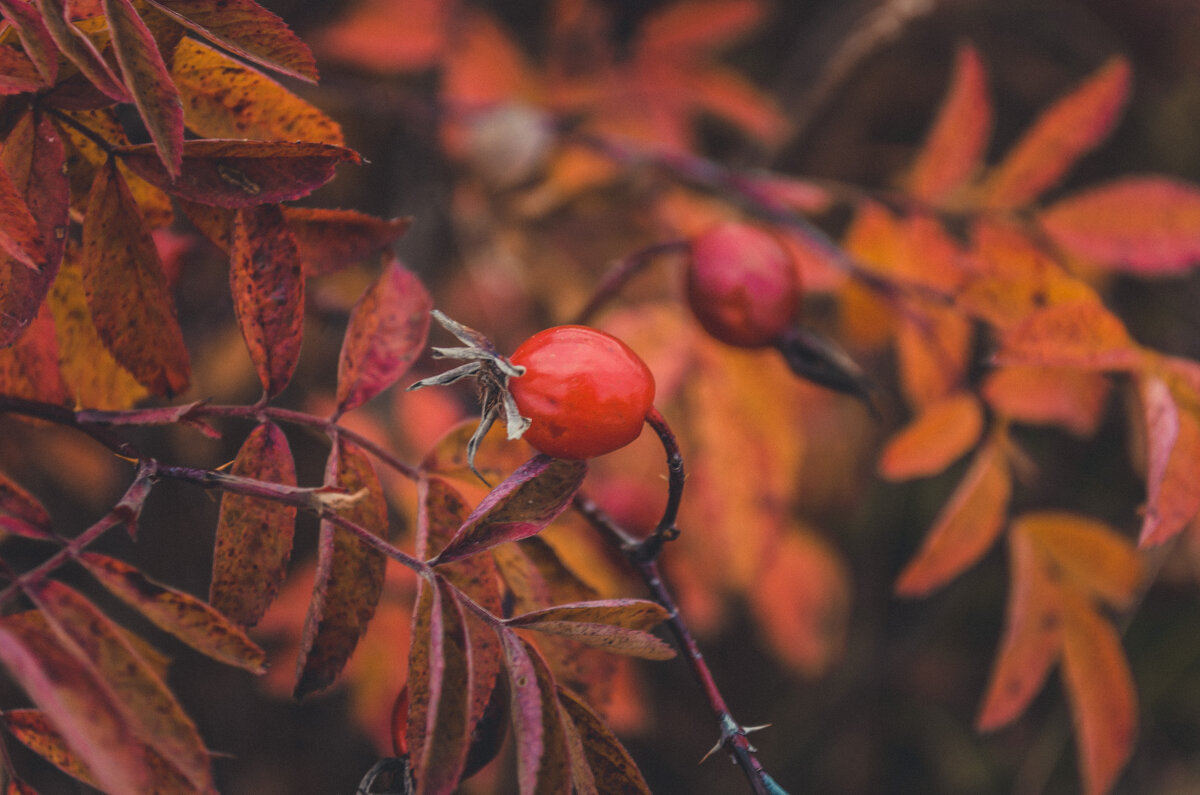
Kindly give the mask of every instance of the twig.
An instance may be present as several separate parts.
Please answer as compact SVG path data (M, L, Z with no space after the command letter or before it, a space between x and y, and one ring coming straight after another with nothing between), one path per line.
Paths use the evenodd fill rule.
M639 273L655 259L662 255L686 251L688 244L683 240L673 240L654 244L635 251L615 263L600 281L587 305L579 311L571 322L577 324L587 324L602 307L617 294L633 277Z

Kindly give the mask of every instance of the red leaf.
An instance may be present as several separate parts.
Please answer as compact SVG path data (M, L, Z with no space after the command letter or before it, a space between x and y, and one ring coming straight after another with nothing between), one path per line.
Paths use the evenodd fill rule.
M195 597L150 580L133 567L121 561L95 553L84 553L78 559L104 587L161 629L198 651L216 660L257 673L264 672L265 654L235 625L211 607Z
M120 709L109 694L75 656L60 645L53 632L43 621L30 621L27 614L15 614L0 619L0 662L58 732L103 789L117 793L150 792L151 777L142 748Z
M1075 726L1080 771L1086 794L1099 795L1111 791L1118 775L1132 754L1137 728L1137 697L1134 683L1116 630L1088 601L1068 591L1064 595L1063 616L1064 622L1062 672Z
M1022 713L1042 686L1063 645L1063 620L1064 588L1054 580L1027 536L1013 532L1009 537L1011 581L1004 634L994 665L986 695L977 722L979 731L992 731L1008 724Z
M170 73L180 89L187 128L206 138L236 138L291 141L300 140L343 146L344 138L340 126L332 119L261 72L232 59L221 52L200 42L185 38L175 49Z
M69 183L65 175L65 151L61 134L48 115L28 111L17 120L0 151L0 162L33 218L37 221L44 247L40 271L33 271L23 263L9 256L0 259L0 348L9 346L19 337L37 314L56 275L65 250L69 218Z
M1010 472L999 441L993 441L980 449L953 495L944 507L923 541L921 549L898 577L895 587L897 594L909 597L922 596L942 586L980 559L992 545L1003 526L1012 488Z
M319 77L315 61L307 45L293 33L282 19L252 0L224 0L216 5L208 0L148 0L151 4L203 37L251 61L302 80L315 83Z
M472 555L501 543L535 535L565 510L581 484L587 469L586 461L556 459L540 454L531 459L489 493L460 527L454 538L436 558L434 563L443 563Z
M334 272L359 262L374 254L385 250L408 230L412 219L408 217L381 219L350 210L314 208L286 207L283 213L296 240L308 277L319 276Z
M27 0L0 0L0 11L16 30L24 51L33 62L46 85L52 85L57 81L58 65L58 50L42 16Z
M96 88L112 99L121 102L133 101L130 93L105 60L94 42L70 21L67 0L34 0L48 31L58 48Z
M675 3L653 13L644 22L639 33L642 47L659 49L663 52L678 55L679 51L696 50L708 50L731 43L754 29L762 20L767 9L760 0L693 0L685 3Z
M59 368L60 351L57 343L53 319L48 306L44 303L39 312L16 343L9 347L0 350L0 390L10 395L34 400L57 403L67 403L67 393Z
M437 577L433 588L428 580L421 579L418 610L414 615L413 642L410 652L409 673L410 722L408 731L410 747L414 750L414 770L418 793L451 793L457 787L465 766L471 730L468 720L472 687L471 655L461 607L447 584Z
M184 137L183 111L179 94L152 33L135 10L131 0L103 0L103 6L112 38L112 46L122 73L139 113L167 171L173 177L179 175Z
M1142 276L1164 276L1177 274L1200 261L1200 187L1163 177L1142 176L1124 178L1076 193L1054 204L1037 216L1040 225L1053 241L1070 253L1101 265Z
M941 202L964 184L982 165L992 127L992 104L988 94L986 69L976 49L969 44L958 48L953 78L933 126L927 135L914 164L905 181L908 191L914 196L928 202Z
M242 625L255 625L278 594L287 573L287 563L291 552L297 507L226 492L222 499L214 551L213 570L209 601L215 609ZM231 474L290 486L296 485L296 473L292 455L285 435L275 423L266 422L254 429L244 442L233 464Z
M19 50L7 46L0 49L0 96L14 95L34 92L43 87L43 83L35 65L24 53Z
M0 523L9 518L16 520L38 532L40 537L49 537L51 528L51 522L49 514L37 499L17 483L4 474L0 472ZM14 532L10 526L0 524L6 531Z
M43 267L45 255L45 242L37 221L31 213L23 197L14 184L7 171L0 167L0 247L10 256L28 267L39 270Z
M352 311L339 358L337 401L339 414L358 407L391 385L405 373L424 347L430 323L431 298L417 277L396 261L390 258L378 278L359 300Z
M383 589L386 559L382 553L363 544L349 531L338 528L328 521L322 521L319 535L317 570L312 600L306 616L297 668L296 699L331 685L352 653L374 613ZM340 440L329 455L324 484L344 488L350 495L366 489L366 493L341 514L384 539L388 533L387 508L378 478L368 458L353 444Z
M635 762L613 733L600 718L583 700L566 688L559 687L557 691L560 704L578 736L592 779L594 790L599 793L618 793L650 795L650 790Z
M190 377L188 356L156 247L125 181L113 163L98 171L89 199L83 227L82 261L84 286L94 322L101 338L120 364L155 394L170 396L187 389Z
M82 596L66 586L54 581L47 581L37 587L26 590L64 646L77 652L107 686L141 740L152 747L178 768L198 790L212 790L213 784L209 755L195 726L160 678L139 655L115 624Z
M267 204L238 210L234 222L231 243L230 288L239 325L267 397L273 397L283 390L292 376L299 358L303 327L305 282L297 247L278 205Z
M451 21L459 10L457 0L366 0L355 5L345 14L316 33L314 45L322 55L355 64L377 72L400 72L424 69L432 65L445 48Z
M1129 92L1131 77L1129 63L1122 58L1113 57L1071 93L1046 109L1012 148L984 185L984 205L993 209L1018 207L1036 198L1047 189L1057 183L1078 158L1099 144L1116 124Z
M966 392L956 392L936 402L926 405L912 422L894 435L887 443L880 457L878 468L881 475L888 480L903 480L934 475L942 471L974 446L982 434L984 421L982 409L974 395Z
M611 652L658 660L672 659L676 654L671 647L653 635L645 631L666 619L667 612L655 603L642 600L608 600L602 601L561 605L519 615L506 620L507 625L571 638L577 642Z
M115 151L129 169L154 185L178 197L203 204L238 208L295 199L305 196L332 179L336 166L342 162L361 163L361 157L350 149L325 144L302 142L267 142L219 139L185 140L180 176L174 179L164 168L152 145L122 146Z

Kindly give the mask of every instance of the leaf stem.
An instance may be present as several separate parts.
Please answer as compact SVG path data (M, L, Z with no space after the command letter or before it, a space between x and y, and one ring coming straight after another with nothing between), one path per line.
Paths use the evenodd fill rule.
M587 324L606 303L614 298L627 283L659 256L674 253L681 253L687 250L688 244L686 240L678 239L652 244L635 251L615 263L602 278L585 307L579 311L571 322L575 324Z
M652 407L646 418L647 422L659 437L667 456L668 474L668 497L664 512L653 533L627 551L632 559L640 561L655 561L660 554L664 543L676 539L681 534L676 523L686 477L683 456L676 437L665 419L656 407Z

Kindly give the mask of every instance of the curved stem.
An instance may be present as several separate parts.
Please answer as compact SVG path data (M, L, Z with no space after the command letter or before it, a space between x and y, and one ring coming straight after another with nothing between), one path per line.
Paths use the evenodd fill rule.
M615 297L626 284L652 262L656 257L666 254L687 251L688 243L684 240L673 240L650 245L634 252L615 263L600 281L588 303L576 315L570 322L576 324L587 324L604 305Z
M652 407L646 418L647 422L658 435L666 453L668 469L668 496L663 515L652 534L632 548L629 554L639 560L652 561L657 559L665 542L673 540L679 536L680 532L676 525L677 517L686 476L683 457L677 439L666 421L657 408Z

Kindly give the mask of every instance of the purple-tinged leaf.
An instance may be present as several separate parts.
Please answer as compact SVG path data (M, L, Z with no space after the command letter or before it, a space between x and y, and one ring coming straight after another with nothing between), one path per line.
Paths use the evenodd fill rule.
M88 769L102 790L131 795L150 792L151 776L142 748L124 715L109 693L75 655L64 648L38 613L13 614L0 619L0 662L62 737L66 745Z
M569 690L560 686L557 691L559 702L578 735L596 793L626 793L630 795L650 795L650 790L635 762L614 734L597 714L580 698Z
M307 275L311 277L332 273L358 263L379 252L386 250L409 229L413 220L409 217L382 219L351 210L299 207L286 207L283 212L297 242Z
M657 660L672 659L676 653L668 644L646 631L669 617L667 611L654 602L632 599L617 599L561 605L515 616L505 621L507 625L571 638L580 643L612 652Z
M124 178L113 162L98 170L90 195L83 226L82 262L84 287L97 331L105 345L124 368L155 394L169 396L177 394L186 389L190 380L190 363L157 248Z
M563 512L582 483L587 468L586 461L555 459L540 453L528 461L494 489L469 516L451 542L434 560L439 564L469 556L507 541L522 539L536 534Z
M297 507L231 493L223 495L214 551L213 570L209 601L214 608L239 624L252 626L257 623L277 595L286 577L288 560L291 552ZM267 422L254 429L244 442L234 462L231 474L291 486L297 483L293 458L286 437L277 425Z
M0 257L0 348L12 345L37 315L58 271L65 250L70 208L69 183L65 174L65 149L60 132L47 115L29 111L17 120L0 151L0 162L39 228L44 247L40 270L34 270L11 256Z
M418 278L394 259L389 258L378 278L359 300L352 311L339 358L337 398L338 412L343 413L361 405L391 385L407 371L424 347L429 329L432 300Z
M173 179L160 160L152 144L118 147L115 152L130 170L152 184L175 196L202 204L238 208L301 198L332 179L337 165L342 162L361 163L361 156L349 149L325 144L302 142L273 142L215 139L184 141L180 176Z
M284 389L294 372L300 353L303 326L305 282L296 245L278 205L268 204L238 210L235 218L231 243L230 288L239 325L267 397L273 397Z
M510 630L498 629L508 675L517 756L519 792L523 795L538 793L569 793L571 786L569 752L557 700L557 686L546 663L536 649Z
M0 96L32 93L43 87L42 80L34 63L21 51L10 47L0 47Z
M15 28L24 50L37 69L46 85L52 85L57 81L58 63L58 49L40 13L26 0L0 0L0 12Z
M195 726L160 678L136 652L113 622L80 594L57 581L47 581L26 590L64 646L77 652L80 660L91 666L101 681L110 688L115 700L125 712L130 725L141 740L152 747L178 768L195 787L202 790L212 790L213 782L209 755Z
M315 83L319 77L315 60L307 45L289 29L282 19L252 0L223 0L217 4L210 0L148 0L151 4L203 37L251 61L302 80Z
M74 25L69 16L69 10L67 0L34 0L50 35L60 51L78 68L80 72L94 86L110 98L119 102L131 102L132 98L128 90L104 58L94 42Z
M47 511L35 497L6 475L0 472L0 517L16 519L49 535L51 520Z
M417 793L451 793L458 785L465 766L471 731L468 721L472 688L471 653L462 610L450 586L439 578L435 578L436 588L423 578L420 584L419 613L414 614L413 648L410 652L409 685L410 699L408 737L413 756Z
M23 197L17 189L5 169L0 169L0 249L19 262L34 270L41 270L45 253L45 246L43 237L36 220L30 212Z
M257 673L264 672L265 653L252 642L239 627L204 602L190 595L154 582L130 565L118 560L95 553L83 553L78 559L103 586L158 627L198 651L216 660Z
M112 38L112 46L126 85L129 89L139 113L168 173L177 177L181 166L184 135L183 112L180 96L152 33L135 10L131 0L101 0Z
M306 616L297 666L297 683L293 694L299 698L331 685L349 658L373 615L383 589L386 559L382 553L364 544L351 532L337 527L327 520L321 522L318 544L317 568L313 596ZM349 494L367 491L340 515L382 538L388 535L387 508L378 478L367 456L353 444L340 440L331 452L326 466L325 485L343 488Z

